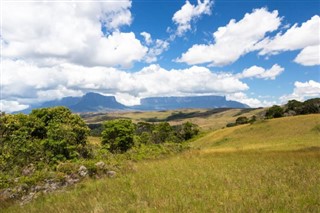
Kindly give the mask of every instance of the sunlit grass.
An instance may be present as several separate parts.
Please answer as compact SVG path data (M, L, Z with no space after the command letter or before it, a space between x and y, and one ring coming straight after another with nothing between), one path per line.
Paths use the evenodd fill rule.
M131 165L114 179L88 180L65 192L60 192L42 197L23 207L17 205L3 211L6 212L137 212L320 212L320 139L320 115L309 115L269 120L251 125L237 126L233 128L227 128L210 133L193 142L193 149L165 159L142 161Z

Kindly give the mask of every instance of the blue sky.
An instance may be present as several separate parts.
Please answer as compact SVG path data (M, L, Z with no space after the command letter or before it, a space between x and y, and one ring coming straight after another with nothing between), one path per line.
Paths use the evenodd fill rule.
M1 111L10 112L23 109L33 104L69 96L80 96L91 91L107 95L114 95L119 102L129 105L139 104L140 99L145 97L166 96L224 95L230 100L236 100L254 107L282 104L291 99L303 100L320 96L320 2L316 0L304 1L242 1L228 0L170 1L166 0L148 1L129 0L115 1L9 1L3 0L1 5Z

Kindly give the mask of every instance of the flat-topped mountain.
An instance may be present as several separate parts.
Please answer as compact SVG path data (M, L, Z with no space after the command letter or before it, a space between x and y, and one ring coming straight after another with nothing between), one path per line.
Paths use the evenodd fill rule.
M141 100L141 105L135 107L142 110L166 110L170 109L189 108L249 108L249 106L236 101L229 101L223 96L189 96L187 97L157 97L145 98Z
M134 106L126 106L118 102L114 96L106 96L96 93L90 92L81 97L67 97L57 100L48 101L38 105L34 105L20 112L25 113L29 113L32 109L37 108L51 107L58 106L64 106L70 108L74 112L101 112L105 111L128 110L165 110L185 108L249 108L249 106L236 101L229 101L223 96L199 96L177 97L153 97L141 99L141 104Z

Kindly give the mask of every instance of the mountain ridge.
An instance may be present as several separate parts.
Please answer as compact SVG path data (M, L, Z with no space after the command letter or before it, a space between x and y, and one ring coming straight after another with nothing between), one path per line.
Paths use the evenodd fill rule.
M119 110L140 110L144 111L159 110L165 110L185 108L251 108L247 105L236 101L232 101L226 100L226 96L215 96L211 95L203 96L188 96L180 97L176 96L166 97L150 97L141 99L141 104L133 106L127 106L120 103L116 100L115 96L105 96L98 93L90 92L80 97L65 97L61 99L47 101L37 105L32 105L28 108L24 110L14 113L30 113L32 109L49 107L60 106L64 106L70 108L70 110L77 113L92 112L116 111Z

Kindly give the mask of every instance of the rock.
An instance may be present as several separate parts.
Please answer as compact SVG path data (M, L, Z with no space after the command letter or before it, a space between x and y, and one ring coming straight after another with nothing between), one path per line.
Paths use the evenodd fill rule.
M116 172L114 171L109 171L106 173L108 177L113 178L116 176Z
M105 165L105 163L101 161L98 162L94 165L99 169L104 169Z
M88 169L84 166L83 165L81 166L80 167L78 171L79 175L82 177L86 177L88 174Z
M72 185L80 181L79 180L79 179L76 175L72 174L71 175L67 175L65 178L67 186L68 185Z
M7 188L7 189L0 191L0 201L3 201L14 198L12 189L11 188Z
M37 197L36 194L37 193L29 193L28 195L22 196L21 200L20 205L24 205L30 202L35 198Z
M22 175L26 176L30 176L31 175L35 172L35 168L33 164L31 164L29 165L24 168L23 167L22 174Z

